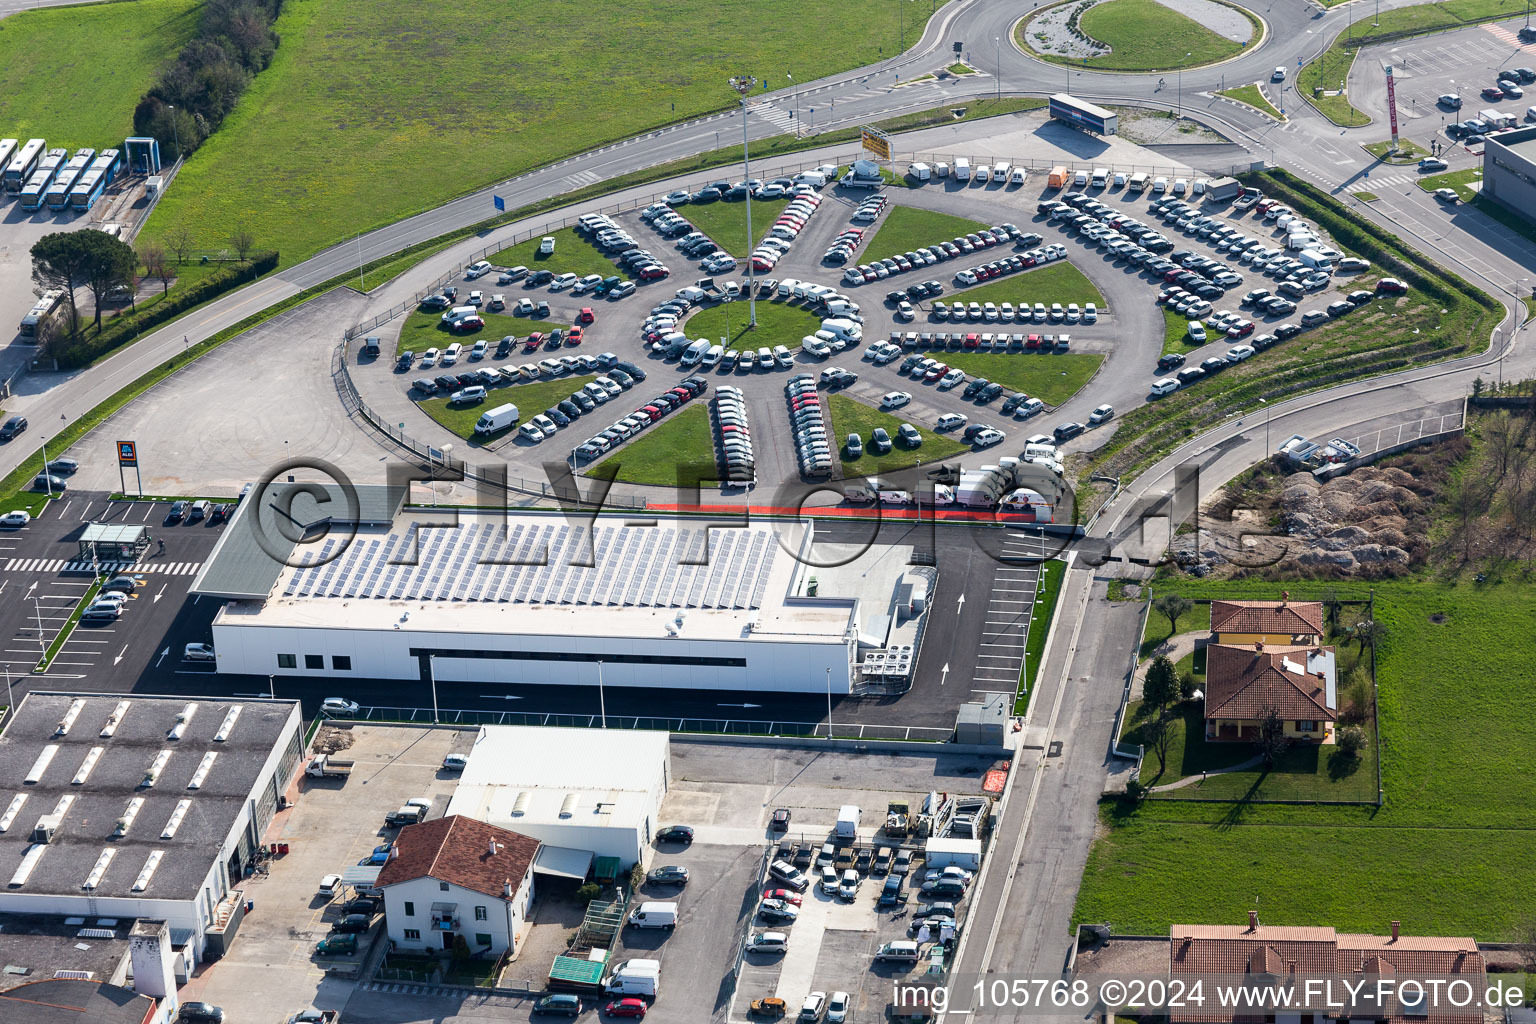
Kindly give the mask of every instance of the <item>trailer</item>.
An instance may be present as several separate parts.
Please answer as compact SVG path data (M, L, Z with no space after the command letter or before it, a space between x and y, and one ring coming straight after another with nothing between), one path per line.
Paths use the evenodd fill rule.
M20 204L23 209L34 210L42 208L45 193L69 155L67 149L53 149L48 151L40 161L36 169L21 190Z
M48 208L55 211L64 209L68 204L68 195L70 190L89 166L97 153L94 149L84 148L76 151L75 155L63 166L47 189L44 198Z
M46 149L45 139L36 138L29 140L17 150L3 171L3 186L5 191L12 193L19 193L36 168Z
M1242 193L1243 187L1235 178L1227 177L1221 177L1209 183L1206 189L1207 197L1214 201L1222 201L1236 197Z
M1049 114L1051 118L1100 135L1113 135L1117 133L1117 115L1109 110L1075 98L1067 94L1054 94L1049 99Z
M69 208L76 211L89 211L105 191L106 181L99 169L92 167L84 172L77 183L70 190L68 200Z

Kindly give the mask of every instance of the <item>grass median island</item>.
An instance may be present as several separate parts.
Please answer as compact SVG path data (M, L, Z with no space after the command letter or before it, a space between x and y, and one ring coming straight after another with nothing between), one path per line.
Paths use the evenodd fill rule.
M678 212L728 252L739 259L746 257L765 236L779 214L788 203L788 199L754 200L752 204L752 218L753 238L748 242L746 226L746 201L720 201L702 204L687 204L677 208ZM738 266L738 271L744 274L746 268Z
M1027 709L1035 689L1035 683L1064 580L1066 563L1054 558L1043 564L1039 589L1032 610L1024 663L1021 667L1020 679L1014 707L1014 715L1023 715Z
M875 409L845 395L832 394L822 396L829 412L828 443L836 448L845 476L867 475L895 472L921 463L930 464L969 450L968 446L952 437L938 434L914 422L924 442L917 448L906 448L897 441L897 431L902 423L913 421L902 418L900 409L890 413ZM893 442L893 449L884 456L876 456L869 450L873 430L884 427ZM849 433L859 433L864 446L863 455L850 459L844 444Z
M50 147L91 147L99 149L119 145L130 130L136 103L194 33L202 5L200 0L137 0L131 3L100 3L12 13L0 26L0 120L6 134L24 140L30 136L45 137ZM223 238L210 241L209 247L223 246Z
M339 240L435 206L465 192L614 140L734 106L737 97L725 81L735 71L756 75L773 88L789 87L786 70L802 82L892 56L900 18L915 42L932 10L901 11L881 0L845 0L836 19L824 19L806 33L802 6L787 0L721 0L704 19L691 7L619 6L598 17L572 19L566 7L522 1L470 0L447 7L423 0L380 5L369 0L288 0L274 27L281 41L271 66L256 78L224 124L193 156L150 220L146 236L158 237L179 224L191 229L199 246L221 244L236 227L251 230L260 245L279 248L288 266ZM129 111L140 90L123 90Z
M686 484L680 478L689 474L679 471L680 467L709 467L711 471L717 470L714 448L713 430L707 406L698 399L692 404L647 428L633 440L585 472L587 476L627 483L678 487Z
M1077 267L1069 262L1061 261L1034 268L942 297L941 301L986 302L1010 302L1014 304L1043 302L1048 306L1055 302L1064 305L1075 302L1079 304L1094 303L1101 315L1108 309L1103 295ZM1069 331L1080 325L1053 324L1050 328L1053 332L1062 329ZM984 254L974 254L978 263L989 261Z
M1408 139L1400 137L1396 150L1393 150L1391 140L1385 140L1362 146L1364 150L1384 163L1391 164L1415 164L1421 159L1431 156L1429 151Z
M798 350L805 335L814 334L820 327L822 318L799 306L775 301L759 300L756 304L757 328L750 328L749 302L742 300L706 308L690 316L680 329L692 339L706 339L716 344L727 338L726 348L737 350L783 345L793 351Z
M1133 71L1169 71L1184 67L1194 67L1223 60L1246 49L1243 44L1217 33L1155 0L1106 0L1087 9L1077 23L1082 33L1109 46L1111 51L1085 60L1033 49L1026 30L1032 18L1021 21L1016 30L1016 40L1034 56L1055 63L1106 70ZM1242 10L1252 25L1251 44L1262 35L1262 26L1254 16Z
M490 388L485 399L477 403L457 404L451 402L449 396L427 398L416 403L421 410L454 434L469 440L494 441L569 396L595 378L596 374L582 374L553 379L543 379L523 384ZM510 430L483 437L474 434L473 427L483 413L506 403L518 406L519 420ZM569 430L580 432L579 419L545 443L558 446ZM589 414L601 418L601 409ZM604 426L612 420L603 420ZM571 440L568 448L577 442Z
M1242 86L1222 91L1218 94L1245 104L1271 116L1277 120L1284 120L1284 115L1267 99L1259 85L1255 84L1248 84Z
M1472 203L1480 197L1480 189L1472 187L1481 183L1483 175L1481 166L1418 178L1417 183L1422 190L1432 193L1441 188L1453 188L1462 202Z
M1165 307L1162 311L1166 329L1163 354L1177 353L1184 354L1195 350L1208 343L1196 341L1190 337L1188 327L1190 320L1174 310Z
M1482 941L1512 941L1529 910L1530 868L1509 868L1528 861L1530 815L1536 810L1536 777L1521 767L1536 756L1536 734L1527 727L1536 707L1522 650L1507 638L1526 633L1536 611L1536 595L1518 586L1449 585L1417 580L1374 582L1374 618L1387 629L1376 653L1385 804L1378 808L1265 805L1246 801L1248 789L1231 794L1232 802L1201 803L1155 797L1138 805L1106 801L1101 812L1102 834L1090 854L1075 916L1078 921L1113 921L1117 931L1155 935L1177 922L1239 923L1257 899L1267 925L1329 924L1343 931L1382 931L1381 922L1397 918L1422 922L1425 934L1472 934ZM1154 594L1176 589L1191 597L1275 598L1278 588L1259 594L1243 580L1213 584L1180 581L1154 584ZM1331 582L1307 587L1289 586L1294 597L1315 599ZM1142 773L1149 778L1158 765L1154 754Z
M555 239L555 250L547 255L538 253L544 235L539 235L491 254L486 258L494 265L500 267L527 266L531 271L548 270L557 275L568 272L582 276L597 274L604 276L625 276L614 262L572 228L568 227L549 232L548 236ZM486 276L468 287L495 288L495 276ZM538 289L523 289L525 280L503 287L515 290L519 298Z
M450 331L442 320L442 311L420 310L407 315L401 329L395 352L396 356L406 351L413 351L418 359L429 348L443 349L457 341L468 351L478 339L490 340L492 350L502 337L512 335L522 340L535 331L547 333L556 329L566 330L569 325L545 320L525 318L486 312L481 314L486 326L476 331L460 332ZM536 353L529 353L526 361L543 358L547 355L571 354L564 351L547 353L542 348ZM429 375L444 371L435 366L421 370ZM521 356L521 346L514 349L513 358ZM456 366L449 368L456 372L463 372Z
M956 237L975 232L990 226L970 219L897 204L890 209L874 236L867 244L857 262L871 262L907 252L917 248L949 241ZM921 275L921 271L914 270L914 274Z
M1105 357L1097 354L1041 354L1025 351L1008 353L982 353L978 352L934 353L932 358L963 371L971 378L984 377L1010 390L1023 392L1052 406L1059 406L1080 390L1096 372ZM995 406L976 407L972 420L996 420L999 416ZM1001 425L1007 430L1010 418L1002 418Z

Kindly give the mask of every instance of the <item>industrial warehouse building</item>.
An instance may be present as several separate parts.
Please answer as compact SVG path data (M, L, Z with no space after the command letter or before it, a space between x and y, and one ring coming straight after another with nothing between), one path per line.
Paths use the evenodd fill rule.
M1536 209L1536 125L1499 134L1484 137L1483 175L1480 188L1481 194L1530 222Z
M491 515L400 510L401 501L365 494L350 508L344 530L316 505L291 515L315 541L272 553L274 531L254 521L268 512L268 502L245 500L194 585L194 593L227 599L211 625L219 672L260 675L678 688L771 692L850 693L859 648L885 646L894 601L914 592L899 560L887 559L877 573L850 573L849 596L836 596L835 572L806 568L814 528L807 523L725 527L676 519L640 525L551 514Z
M222 952L238 926L244 902L236 891L278 806L279 795L302 754L300 708L296 702L33 692L23 700L0 739L0 880L0 913L165 921L181 976L211 948Z
M607 878L638 863L658 826L660 807L670 783L670 753L668 733L652 731L490 726L481 728L447 813L466 816L539 840L543 845L533 868L538 873L583 880L591 868Z

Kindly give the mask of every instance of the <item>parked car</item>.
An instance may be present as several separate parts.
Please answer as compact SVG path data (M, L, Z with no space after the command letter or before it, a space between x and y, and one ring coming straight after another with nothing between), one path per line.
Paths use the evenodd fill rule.
M689 844L693 841L695 833L692 827L684 825L672 825L659 830L656 835L656 842L673 842Z
M647 876L647 880L653 884L685 885L690 878L688 868L678 865L664 865L650 871Z

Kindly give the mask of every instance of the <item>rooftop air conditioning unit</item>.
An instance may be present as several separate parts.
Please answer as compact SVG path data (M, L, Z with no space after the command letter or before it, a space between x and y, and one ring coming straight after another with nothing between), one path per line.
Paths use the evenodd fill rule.
M30 842L34 844L49 844L62 823L62 816L57 814L41 816L31 834Z

